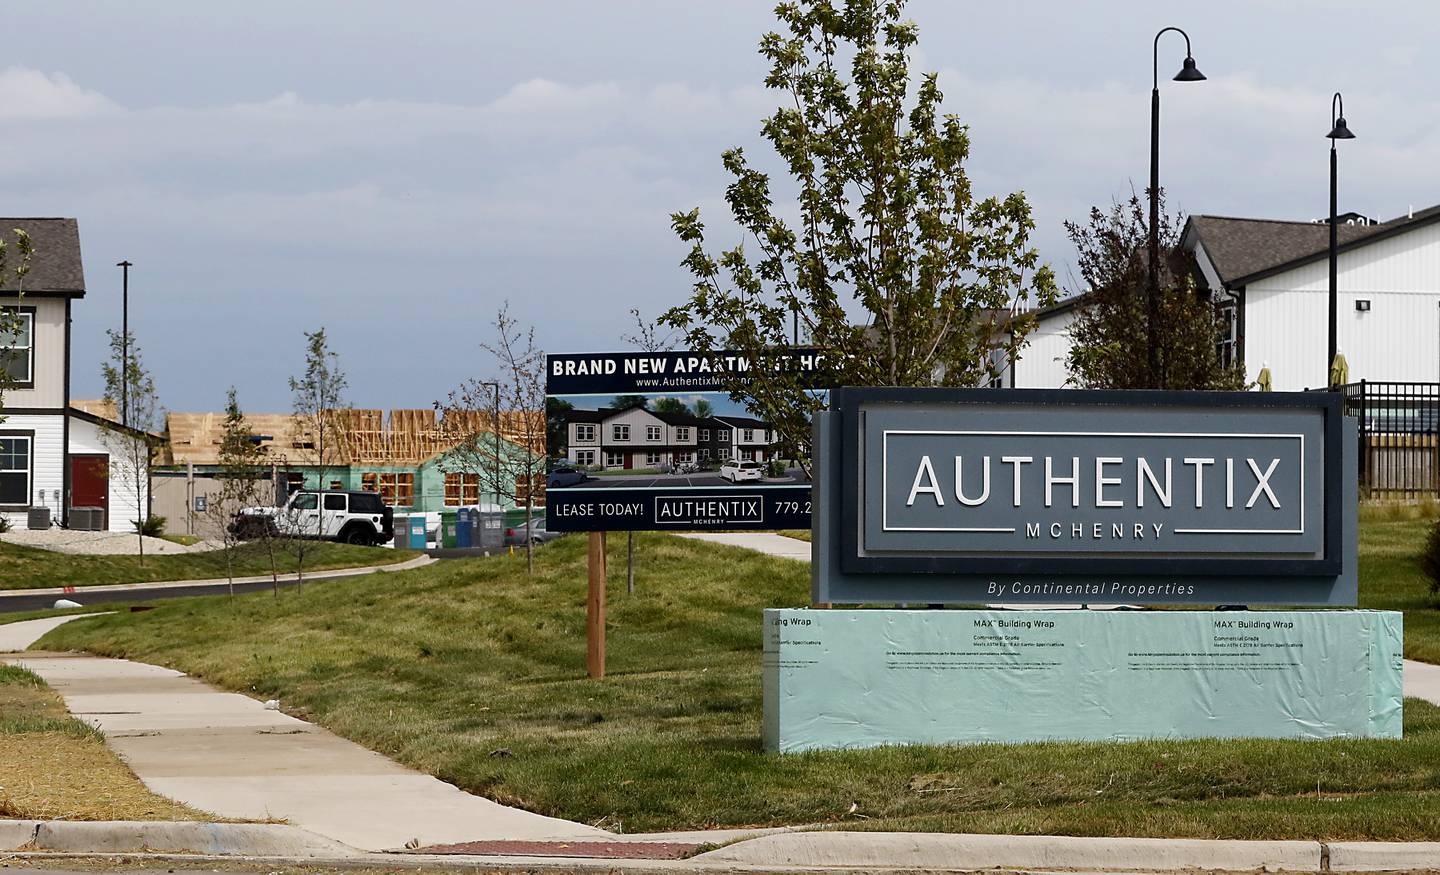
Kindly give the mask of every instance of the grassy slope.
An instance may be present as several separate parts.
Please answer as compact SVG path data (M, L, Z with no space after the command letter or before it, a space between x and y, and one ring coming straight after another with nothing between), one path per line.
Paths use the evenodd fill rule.
M538 552L536 577L525 579L522 559L470 560L346 584L346 601L326 586L282 595L170 602L149 613L79 620L50 634L41 647L79 647L176 666L229 688L281 701L342 734L475 792L550 814L634 830L767 823L837 822L879 828L1219 837L1440 838L1440 708L1407 701L1405 741L1205 741L905 748L768 757L760 751L759 610L806 602L808 570L802 565L693 541L643 534L637 542L637 594L611 588L609 677L601 683L584 680L584 538L563 538ZM1407 648L1422 654L1439 651L1435 628L1416 617L1428 600L1410 558L1423 524L1397 522L1367 525L1362 585L1372 605L1413 605L1407 620ZM614 540L610 567L623 567L623 541ZM869 820L846 818L852 801Z
M225 578L227 574L224 551L146 556L142 565L137 556L79 555L62 553L0 542L0 589L20 589L180 580ZM417 554L412 552L319 542L306 545L305 570L317 570L385 564L407 560ZM270 574L269 558L260 544L248 544L237 551L235 576ZM276 564L281 573L293 573L295 559L279 551Z
M69 717L62 702L37 675L22 669L0 664L0 817L84 820L207 820L211 817L149 792L132 772L105 746L101 735L82 722Z

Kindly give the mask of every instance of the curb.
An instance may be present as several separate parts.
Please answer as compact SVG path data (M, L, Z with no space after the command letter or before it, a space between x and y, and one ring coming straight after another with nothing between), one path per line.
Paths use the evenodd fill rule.
M972 870L999 868L1107 870L1251 870L1313 872L1322 871L1322 845L1313 841L1219 841L1184 839L1157 839L941 834L826 832L778 834L744 841L691 858L693 862L826 868L837 867Z
M838 870L896 873L920 870L947 872L1003 871L1216 872L1357 872L1406 871L1440 868L1440 842L1375 842L1247 841L942 834L819 832L779 833L746 840L684 860L649 860L500 855L475 856L364 852L298 827L282 824L236 824L188 822L75 822L0 821L0 852L11 858L140 857L157 860L222 860L243 857L255 862L412 870L436 868L495 871L670 872L834 872Z
M343 859L360 855L359 851L336 841L291 825L188 822L149 822L115 821L106 822L23 821L0 825L0 850L94 854L165 852L219 856L265 856L314 859Z
M208 578L195 580L157 581L128 584L108 584L104 585L0 590L0 599L43 596L83 596L88 593L139 591L177 587L227 587L231 582L224 578ZM403 562L350 568L330 569L305 573L305 581L404 571L424 567L438 560L423 554ZM271 582L270 574L234 578L234 584ZM296 581L298 575L290 573L279 575L280 582Z

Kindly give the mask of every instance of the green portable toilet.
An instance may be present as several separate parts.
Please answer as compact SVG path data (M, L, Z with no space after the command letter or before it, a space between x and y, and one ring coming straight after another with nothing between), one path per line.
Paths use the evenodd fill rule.
M454 548L458 546L458 511L453 509L443 509L440 513L441 519L440 546L444 548Z

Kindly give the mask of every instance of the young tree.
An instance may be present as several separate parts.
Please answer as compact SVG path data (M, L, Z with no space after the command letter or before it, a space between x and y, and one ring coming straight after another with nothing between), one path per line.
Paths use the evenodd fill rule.
M674 349L675 331L664 332L662 324L646 319L638 308L631 308L629 312L635 323L634 334L622 335L622 340L645 352L660 352Z
M493 359L494 375L491 380L469 379L437 405L456 445L447 453L447 462L465 472L473 472L490 495L525 508L527 573L533 570L533 547L528 530L544 485L548 420L545 386L545 355L536 345L533 327L522 327L510 313L507 301L494 319L495 339L480 345ZM507 409L510 413L510 427L503 427L502 418Z
M838 385L974 386L998 371L991 352L1018 350L1031 326L1019 313L1055 300L1054 278L1029 241L1034 224L1023 193L976 200L964 167L970 148L969 132L956 115L942 113L936 74L913 77L909 59L917 44L917 27L903 18L904 0L795 0L775 8L785 32L763 36L759 51L771 63L765 86L783 93L784 105L763 122L762 133L782 159L793 182L792 204L737 148L724 152L723 165L732 178L724 197L747 242L711 256L698 209L672 215L673 228L690 249L683 262L695 279L691 299L661 316L662 323L682 331L690 347L707 353L729 348L747 354L753 371L729 385L732 397L775 425L784 449L796 458L808 443L810 414L826 404L822 396L806 392L799 373L766 365L802 332L821 350Z
M155 534L156 523L147 511L151 485L151 465L155 445L150 436L158 426L160 406L154 380L143 364L141 350L131 331L128 339L120 332L107 329L110 351L109 359L102 363L102 376L105 384L104 397L120 414L119 424L101 424L100 435L109 455L109 474L122 491L128 491L133 497L135 514L133 524L137 534L140 563L144 563L144 539L147 534Z
M1160 347L1160 372L1151 374L1148 353L1147 267L1148 237L1147 209L1134 193L1126 202L1113 204L1107 212L1093 207L1086 223L1066 222L1066 230L1078 253L1077 265L1084 288L1073 291L1083 295L1070 330L1072 342L1066 363L1071 383L1083 388L1128 389L1242 389L1245 382L1242 368L1224 366L1219 358L1220 321L1214 304L1196 291L1194 257L1178 246L1182 219L1163 210L1157 232L1164 261L1161 265L1160 323L1156 334Z
M238 403L236 390L232 385L227 392L226 414L219 452L219 490L207 503L206 514L223 546L230 596L234 595L233 571L236 554L250 533L236 525L236 517L241 509L258 505L261 499L264 450L257 442Z
M22 336L26 326L19 308L24 300L24 281L30 270L30 263L34 253L34 248L28 233L20 229L13 229L16 265L11 269L11 246L0 236L0 289L4 290L0 297L10 297L9 292L13 290L13 303L0 306L0 422L4 421L3 410L4 393L15 381L11 365L11 349L28 339Z
M347 407L344 399L348 381L339 363L338 354L329 348L324 327L312 332L304 332L307 341L304 371L300 377L290 377L289 384L293 398L293 416L299 433L308 434L313 440L313 460L318 479L317 493L326 489L328 471L339 457L338 412ZM297 578L302 581L305 556L309 548L309 532L299 532L300 537L290 539L291 550L295 554ZM323 506L317 506L315 539L323 534L324 517Z

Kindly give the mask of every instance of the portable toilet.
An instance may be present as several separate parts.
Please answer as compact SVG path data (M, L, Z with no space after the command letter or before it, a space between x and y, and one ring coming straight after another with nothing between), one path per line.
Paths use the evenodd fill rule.
M471 509L463 507L458 509L457 513L455 537L455 546L459 548L470 548L472 544L473 523L471 517Z
M409 534L408 547L414 550L424 550L427 546L427 519L423 513L412 513L407 516L407 530Z

